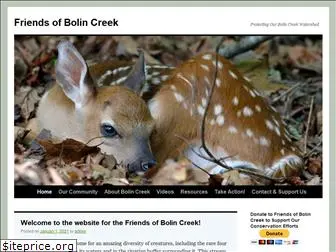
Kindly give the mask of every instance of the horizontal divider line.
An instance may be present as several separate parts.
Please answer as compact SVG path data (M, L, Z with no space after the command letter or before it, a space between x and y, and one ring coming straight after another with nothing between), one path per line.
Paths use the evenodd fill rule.
M238 213L238 211L14 211L14 213Z

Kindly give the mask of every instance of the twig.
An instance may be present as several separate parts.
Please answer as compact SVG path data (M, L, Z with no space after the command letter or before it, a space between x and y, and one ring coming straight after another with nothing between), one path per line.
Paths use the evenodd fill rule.
M255 48L256 47L262 43L273 38L273 36L247 36L242 39L237 43L236 44L220 48L217 52L218 54L227 58L230 59L238 55Z
M82 148L81 147L80 152L82 150L87 146L88 146L89 143L94 140L100 138L105 138L103 136L99 136L97 137L91 138L90 140L86 142ZM94 146L89 146L92 147L97 147L105 143L104 142L103 140L102 142Z
M280 100L283 97L287 95L293 91L293 90L297 88L303 84L305 83L299 83L295 85L288 89L283 93L276 97L271 101L271 104L273 104Z
M84 144L87 145L92 141L96 139L103 138L105 137L102 136L97 136L99 137L95 137L91 139L87 142ZM104 142L103 140L101 143L93 147L97 147L103 144Z
M307 152L307 147L308 135L311 119L313 107L314 101L314 96L312 96L311 101L309 114L307 124L306 133L305 131L304 151L305 155Z
M318 147L320 147L321 144L322 146L322 140L316 145L315 145L313 149L308 153L304 155L305 158L310 156Z
M208 113L209 107L213 93L215 88L216 80L218 73L218 62L219 50L220 46L223 42L224 41L224 37L222 37L219 43L216 48L216 63L214 77L212 85L210 92L205 108L204 114L202 119L201 130L201 147L211 159L212 161L213 162L227 169L232 170L232 168L224 164L215 157L207 147L205 141L205 132L206 118Z
M199 157L206 160L210 162L213 162L213 159L209 158L205 156L200 153L198 153L193 147L192 149L192 144L189 143L187 139L181 136L177 135L174 135L178 138L179 138L187 144L190 148L193 153Z
M199 166L195 163L193 162L189 159L188 158L189 163L190 161L192 165L193 165L204 172L208 175L211 176L211 174L205 169Z

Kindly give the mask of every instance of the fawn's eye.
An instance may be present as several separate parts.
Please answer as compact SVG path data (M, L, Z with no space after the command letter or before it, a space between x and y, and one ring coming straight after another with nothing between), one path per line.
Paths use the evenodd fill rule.
M101 125L101 134L105 137L114 137L118 135L117 131L115 129L112 125L104 123L104 124Z

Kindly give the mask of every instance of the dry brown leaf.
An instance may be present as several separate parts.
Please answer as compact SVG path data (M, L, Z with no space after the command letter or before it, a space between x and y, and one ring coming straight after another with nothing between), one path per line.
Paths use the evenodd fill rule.
M210 175L209 180L209 186L222 186L223 178L220 174L212 174L214 175Z
M162 167L159 170L153 177L152 180L152 184L157 185L174 185L179 184L183 182L187 179L187 168L190 167L190 162L183 160L177 162L170 160L165 162L167 163Z
M254 184L254 183L250 177L242 173L241 173L237 170L232 170L227 172L226 172L222 175L223 181L222 180L222 185L250 185Z
M209 180L209 175L205 172L202 170L197 168L193 168L192 170L191 168L191 172L193 179L194 180L200 184L208 184Z
M36 39L37 38L29 38L31 39L27 39L22 42L23 46L24 46L26 51L28 51L31 56L32 60L33 59L40 53L40 47L37 42Z
M91 164L92 174L92 178L95 180L102 179L107 180L111 178L112 178L112 171L102 166L97 164L93 164L92 166Z
M86 163L87 165L94 164L100 164L101 162L104 158L104 154L100 152L99 152L95 155L88 155L87 158Z
M37 165L38 161L33 159L25 160L16 155L17 162L16 162L14 166L15 176L15 180L16 184L20 184L22 183L32 185L41 185L42 183L40 175L41 173L41 168Z
M306 183L306 185L321 185L321 178L318 176L314 176L313 178Z
M307 168L310 173L314 175L321 175L322 173L322 162L321 157L309 157L308 160L308 168Z
M322 57L320 53L315 50L312 50L312 48L308 48L301 45L295 45L297 46L289 47L288 49L288 53L289 59L292 63L302 65L308 65L312 64L316 62L320 62L321 64L322 58Z
M35 108L39 101L41 97L39 95L40 89L36 88L32 88L28 86L24 87L20 87L20 90L15 93L15 104L19 105L21 108L21 115L25 118L23 119L27 120L35 110Z
M66 185L65 181L64 180L57 171L57 170L51 167L48 167L47 169L49 173L50 179L51 180L48 184L50 185ZM46 181L44 184L47 184L47 183Z
M14 70L15 72L15 79L19 82L23 81L23 80L26 76L28 69L28 68L23 59L19 57L16 57L15 60Z
M45 150L45 159L48 160L56 157L60 158L65 161L63 162L70 163L79 160L87 155L92 153L96 153L99 151L99 147L93 147L87 146L84 144L73 139L66 139L61 143L55 144L51 142L53 141L47 140L37 140L37 141Z
M111 170L112 174L111 176L114 178L125 178L126 180L126 174L127 170L126 167L125 167L121 165L116 165L114 169ZM108 169L110 169L109 167Z
M17 126L14 126L14 141L17 142L15 141L20 141L21 143L21 140L25 137L23 136L27 135L27 130L25 128Z
M287 180L291 183L289 184L296 185L304 185L304 181L302 181L300 177L295 176L290 178Z
M116 166L117 162L114 156L110 155L106 155L105 153L103 160L102 158L102 166L103 166L108 169L113 170Z
M104 184L117 185L129 185L129 184L128 180L127 180L123 178L110 178L112 179L104 180Z
M259 63L241 62L237 66L238 69L247 77L251 80L251 84L264 95L270 93L268 92L273 92L280 89L288 89L288 85L287 87L286 85L279 83L272 81L272 83L268 77L268 71L269 67L267 62L268 61L264 60L263 61L259 61ZM248 65L253 66L253 68L248 69Z

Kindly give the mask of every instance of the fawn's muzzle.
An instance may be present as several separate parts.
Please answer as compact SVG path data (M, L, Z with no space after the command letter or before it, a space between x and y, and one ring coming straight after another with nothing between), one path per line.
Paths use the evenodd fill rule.
M135 156L135 160L129 163L128 167L128 171L131 173L145 172L157 164L156 160L151 151L149 143L147 139L142 139L138 141L138 143L137 150Z

